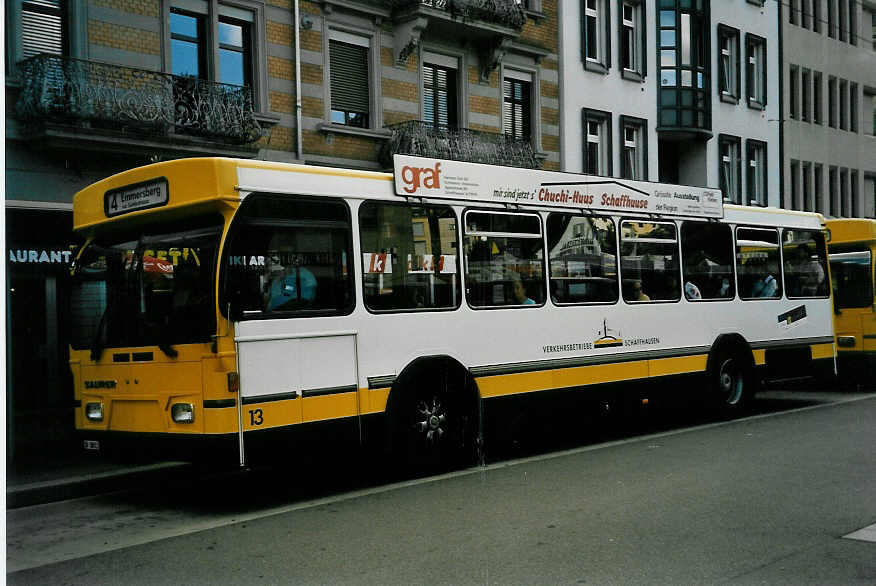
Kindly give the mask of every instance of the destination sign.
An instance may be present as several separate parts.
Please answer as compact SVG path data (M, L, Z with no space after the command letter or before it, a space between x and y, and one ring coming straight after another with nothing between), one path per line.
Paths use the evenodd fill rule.
M536 170L400 155L394 155L395 194L406 197L427 197L555 207L571 211L594 210L618 213L640 213L676 216L720 218L724 215L721 190L569 173Z
M169 193L168 182L164 177L111 190L106 192L104 205L105 215L109 218L133 212L162 206L167 204L169 200Z

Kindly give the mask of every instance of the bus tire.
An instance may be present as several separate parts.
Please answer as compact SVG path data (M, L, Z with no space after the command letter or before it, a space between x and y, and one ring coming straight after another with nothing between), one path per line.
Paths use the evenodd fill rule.
M715 409L720 415L729 416L745 412L751 405L755 390L755 382L753 358L750 352L736 344L732 345L725 344L720 346L710 355L708 373L710 390L712 395L711 402Z
M391 392L389 413L391 418L390 448L392 456L407 474L430 474L473 465L479 456L481 431L479 401L475 383L467 370L449 357L437 357L417 360L403 371Z

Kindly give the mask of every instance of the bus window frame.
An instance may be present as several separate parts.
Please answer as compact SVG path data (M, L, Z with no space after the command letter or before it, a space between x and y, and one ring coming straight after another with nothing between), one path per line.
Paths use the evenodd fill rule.
M463 278L462 262L458 262L456 275L457 303L453 306L434 308L418 308L388 309L384 310L371 308L365 300L365 269L363 265L360 292L363 306L368 313L375 315L404 314L411 313L432 313L457 311L461 307L465 289ZM454 215L456 223L456 231L457 257L462 256L458 253L462 249L460 237L460 218L455 207L451 204L441 203L416 202L412 203L407 200L399 201L375 199L361 200L357 206L357 221L360 258L364 253L362 249L362 231L361 216L363 207L367 204L376 205L380 204L406 207L410 208L414 205L419 205L423 207L440 207L449 209Z
M292 193L283 193L259 191L247 194L228 221L219 257L218 297L220 314L230 321L255 321L277 319L305 319L315 317L342 317L352 314L358 305L357 300L355 262L355 235L349 202L343 196L315 196ZM254 225L276 227L281 226L290 227L306 225L301 220L292 218L262 217L254 221L247 221L241 212L249 199L254 197L261 198L287 200L293 199L323 202L330 201L340 202L343 206L349 231L348 248L348 260L351 296L350 303L341 308L328 310L324 309L282 310L267 312L263 310L255 311L240 310L236 316L233 308L229 310L228 287L228 268L227 263L229 243L232 243L242 227Z
M562 211L552 211L547 213L544 223L545 255L547 262L547 276L546 281L548 285L548 298L553 306L558 307L597 306L611 306L618 305L622 298L622 282L620 272L619 223L614 216L607 214L585 214ZM552 215L578 217L607 219L612 222L614 229L615 261L614 265L616 274L617 296L614 301L592 301L570 302L556 302L550 292L550 282L552 278L552 274L549 259L550 252L547 245L547 223Z
M679 220L662 218L658 219L630 216L621 216L617 222L618 257L619 265L618 269L619 277L619 296L625 304L632 306L662 304L680 303L684 297L682 281L680 231ZM673 225L676 231L675 244L678 264L677 271L677 292L679 296L675 299L639 301L628 300L624 297L623 290L623 259L622 246L624 241L622 235L624 222L663 224ZM658 242L669 242L668 240L658 239L653 239ZM638 240L643 242L646 240Z
M549 297L546 260L546 239L544 221L541 211L537 210L509 210L505 208L496 208L477 206L466 206L461 210L459 231L461 237L460 241L464 265L463 272L464 279L462 283L463 293L468 308L475 311L486 311L516 309L532 309L546 307ZM466 219L469 212L496 214L500 215L517 216L525 215L537 218L539 227L539 235L531 238L540 240L542 249L542 292L545 299L540 303L536 303L531 305L519 304L480 306L473 305L468 293L469 259L465 251L466 239L468 235L466 228ZM483 235L506 236L513 236L521 233L508 233L484 232ZM479 231L474 234L481 234Z
M736 278L736 261L735 263L736 250L735 245L736 241L733 226L725 222L711 222L702 220L688 219L683 219L678 229L678 241L680 249L680 260L679 265L681 273L682 293L682 297L688 302L694 303L725 302L735 301L738 297L738 284ZM734 295L727 297L699 298L701 299L689 298L684 294L685 272L685 258L682 241L684 228L689 225L700 226L723 226L729 231L730 257L730 278L733 284Z
M783 281L784 288L783 292L783 296L789 300L822 299L827 299L832 297L832 285L830 280L829 267L829 236L825 228L817 229L789 227L782 227L780 233ZM785 275L785 267L784 250L786 245L784 241L784 236L787 231L791 231L816 233L820 233L823 237L825 266L823 267L824 275L824 279L827 284L827 294L819 296L792 296L788 294L788 287L787 278Z
M742 296L738 280L739 275L738 266L736 272L737 282L736 286L737 290L737 298L742 301L779 301L787 298L786 291L784 271L784 263L782 237L780 227L776 226L754 225L748 224L738 224L734 226L733 234L734 254L734 265L737 265L736 252L738 245L738 229L750 229L768 231L774 232L777 236L778 240L776 245L779 255L779 268L778 273L781 280L781 295L774 297L752 297Z

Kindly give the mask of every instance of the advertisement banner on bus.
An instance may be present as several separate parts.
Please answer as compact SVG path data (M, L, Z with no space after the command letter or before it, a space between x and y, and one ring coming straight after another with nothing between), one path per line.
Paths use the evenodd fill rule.
M720 190L706 188L663 184L588 175L495 166L482 164L399 155L394 155L395 190L397 195L407 197L432 197L446 199L474 200L497 203L545 206L569 210L594 210L621 213L635 212L676 216L723 218L723 204Z

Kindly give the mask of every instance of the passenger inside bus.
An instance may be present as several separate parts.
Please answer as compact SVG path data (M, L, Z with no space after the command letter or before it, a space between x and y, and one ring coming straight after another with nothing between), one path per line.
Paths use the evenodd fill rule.
M535 305L536 303L534 300L528 297L522 281L519 277L512 280L513 284L513 290L512 288L514 299L518 305Z
M642 285L641 281L637 280L632 282L632 294L629 300L636 301L650 301L650 297L646 294L643 291Z
M287 259L286 266L282 265L278 256L269 256L267 262L267 272L272 277L265 294L265 311L271 311L308 308L316 297L317 281L313 274L307 268L295 266L295 262L291 259Z

